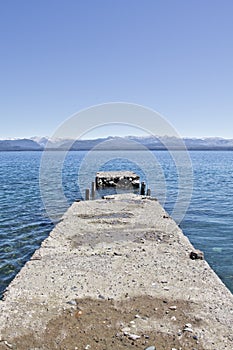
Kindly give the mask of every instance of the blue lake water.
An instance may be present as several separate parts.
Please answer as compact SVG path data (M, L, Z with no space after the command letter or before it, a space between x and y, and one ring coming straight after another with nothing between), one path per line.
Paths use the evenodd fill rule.
M148 152L137 151L125 152L114 151L108 152L92 152L92 157L84 152L69 152L66 156L53 151L46 159L49 173L41 181L42 173L40 166L43 152L0 152L0 186L1 190L0 201L0 296L9 283L53 228L54 224L51 220L50 209L55 208L55 220L59 220L60 216L75 199L82 198L84 190L91 181L96 171L105 170L131 170L137 172L146 183L148 183L153 195L156 195L167 211L171 214L178 198L180 202L179 176L176 163L167 151L159 151L149 152L149 157L145 156ZM233 293L233 151L193 151L189 153L192 164L193 175L192 198L185 216L179 224L194 246L204 251L206 259L226 285ZM184 187L190 187L192 182L188 174ZM61 169L60 184L56 183ZM59 198L59 193L63 193L63 199ZM84 164L86 158L88 166ZM61 167L61 158L64 160ZM99 196L103 195L100 191ZM49 199L49 203L45 202Z

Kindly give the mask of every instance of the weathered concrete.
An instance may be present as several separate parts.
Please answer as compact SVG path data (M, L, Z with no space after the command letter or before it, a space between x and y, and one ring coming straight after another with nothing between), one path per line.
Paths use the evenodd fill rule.
M136 174L134 172L128 171L110 171L108 172L97 172L96 177L96 186L97 188L102 187L127 187L131 186L135 188L139 188L140 182L140 177Z
M0 302L0 349L7 349L9 343L14 349L14 339L20 336L33 334L36 339L40 339L41 334L45 331L49 321L60 315L66 310L71 310L74 300L89 297L95 299L131 300L132 297L148 296L171 303L163 318L156 318L156 310L144 320L136 319L137 332L161 332L181 338L185 341L184 332L198 339L195 349L220 350L232 350L233 346L232 328L233 320L233 296L211 269L205 260L193 260L189 258L193 247L176 224L166 213L157 201L147 197L126 194L108 197L102 200L74 203L41 246L8 287L4 300ZM183 302L190 306L183 311L182 322L170 313L176 313ZM36 349L45 349L42 345ZM183 345L182 350L189 349ZM186 325L185 331L185 322L193 325Z

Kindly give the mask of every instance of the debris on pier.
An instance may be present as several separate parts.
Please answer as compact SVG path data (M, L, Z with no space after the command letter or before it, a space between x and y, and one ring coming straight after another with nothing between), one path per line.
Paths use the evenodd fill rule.
M97 172L96 177L96 188L107 187L112 187L129 188L127 187L139 188L140 184L140 178L136 173L129 171L110 171L108 172Z

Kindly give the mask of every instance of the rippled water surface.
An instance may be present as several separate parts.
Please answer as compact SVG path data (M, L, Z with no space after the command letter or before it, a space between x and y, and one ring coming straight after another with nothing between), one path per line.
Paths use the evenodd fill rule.
M60 162L62 157L60 153L52 152L47 159L49 173L40 181L40 167L42 152L0 152L0 186L1 190L0 207L0 296L9 283L52 229L54 224L51 220L49 206L55 209L55 219L59 220L60 216L75 199L82 198L86 186L91 182L96 171L103 170L134 170L148 183L153 195L156 195L169 213L173 210L174 204L179 196L178 190L179 180L176 165L169 153L164 151L148 152L116 152L94 152L94 157L88 158L88 152L69 152L65 158L62 166L61 183L59 187L56 182ZM232 292L233 290L233 178L232 172L233 164L233 152L193 151L189 155L192 161L194 181L192 200L185 216L180 225L184 232L195 246L205 252L205 258ZM62 191L65 201L60 200L59 195ZM191 183L190 178L186 178L187 186ZM89 161L89 166L85 166L85 158ZM155 160L151 161L151 155ZM49 203L45 202L49 197ZM46 205L45 209L42 198ZM41 196L41 185L43 198Z

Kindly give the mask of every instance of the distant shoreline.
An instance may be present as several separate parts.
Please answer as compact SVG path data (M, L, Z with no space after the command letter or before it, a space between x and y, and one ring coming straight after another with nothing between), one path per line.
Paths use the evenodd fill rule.
M111 136L104 138L91 139L87 140L58 138L50 139L46 137L40 138L35 137L30 139L24 138L25 139L4 140L0 140L0 151L42 151L46 150L51 151L91 151L137 151L141 150L162 151L180 151L184 150L193 151L233 151L233 139L225 139L216 137L208 138L180 138L173 136L157 136L151 135L145 137L129 136L121 137L115 136Z
M45 152L43 151L50 152L70 152L68 151L76 152L91 151L100 152L105 151L103 152L124 151L153 151L175 151L179 152L186 151L226 151L233 151L233 147L231 148L181 148L173 148L169 147L171 148L148 148L144 149L140 148L128 149L121 148L117 149L97 149L93 148L87 149L60 149L62 148L56 149L53 148L49 149L45 148L40 150L36 149L10 149L0 150L0 152Z

